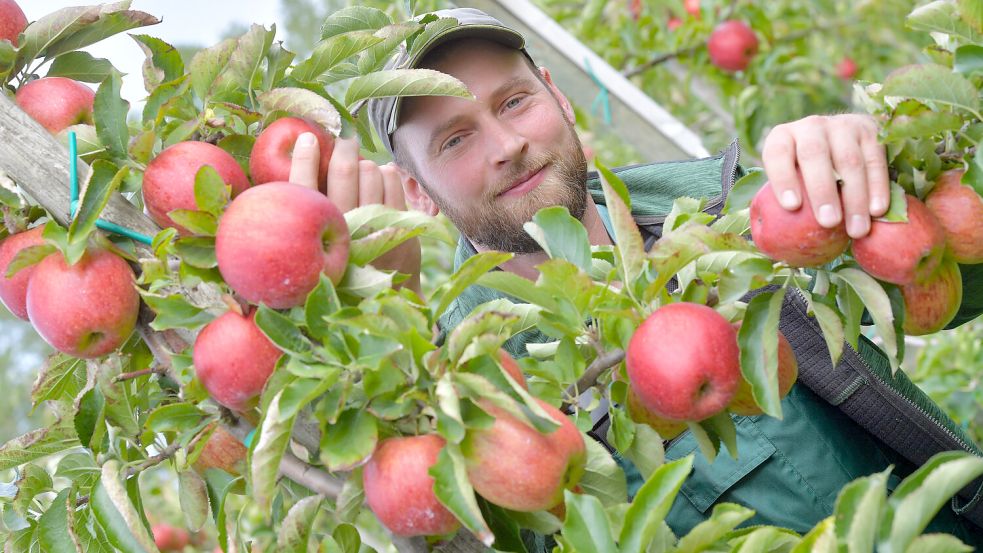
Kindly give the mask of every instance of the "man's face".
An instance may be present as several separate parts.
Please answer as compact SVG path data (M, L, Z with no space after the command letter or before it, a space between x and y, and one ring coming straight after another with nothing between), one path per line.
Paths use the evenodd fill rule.
M483 40L461 40L446 47L453 48L437 58L428 67L458 77L474 95L475 99L433 96L408 98L404 102L395 142L403 157L411 159L416 178L439 209L473 242L490 249L524 253L539 251L540 247L522 228L540 208L556 205L566 206L574 217L582 218L586 203L586 162L581 145L572 126L573 115L566 101L548 80L546 84L535 74L520 52Z

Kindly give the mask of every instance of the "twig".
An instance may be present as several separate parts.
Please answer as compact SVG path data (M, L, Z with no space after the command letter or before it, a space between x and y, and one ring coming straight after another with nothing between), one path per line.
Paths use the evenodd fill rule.
M691 46L663 54L649 60L641 65L634 68L624 70L622 73L626 78L630 78L646 71L669 60L685 55L691 54L704 45L700 44Z
M569 413L573 410L571 408L582 391L596 384L598 378L607 370L619 364L625 357L625 352L621 349L615 349L598 356L588 367L578 381L567 388L564 393L564 403L562 409L565 413Z
M181 446L180 441L175 440L159 453L150 457L138 465L128 467L125 473L125 480L145 470L161 463L173 456Z
M120 374L113 378L113 382L119 382L133 379L152 374L167 374L167 369L159 365L155 365L155 366L145 369Z

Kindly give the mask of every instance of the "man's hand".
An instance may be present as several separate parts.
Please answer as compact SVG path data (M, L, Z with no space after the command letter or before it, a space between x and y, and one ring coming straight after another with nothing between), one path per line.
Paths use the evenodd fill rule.
M327 196L343 213L364 205L379 204L405 211L406 205L398 168L390 164L381 166L370 160L360 160L358 140L338 138L335 143L328 170ZM298 138L293 151L289 181L316 190L318 185L319 150L315 136L311 133L303 133ZM420 276L421 254L419 241L415 238L405 242L372 262L375 267L409 274L411 278L403 284L420 294Z
M881 216L886 212L890 199L887 163L884 147L878 143L876 124L870 116L846 114L830 116L812 116L796 121L776 126L766 138L762 154L765 171L780 203L786 210L795 210L802 204L801 193L805 190L817 220L824 227L833 227L845 220L848 234L855 239L865 236L870 231L871 217Z

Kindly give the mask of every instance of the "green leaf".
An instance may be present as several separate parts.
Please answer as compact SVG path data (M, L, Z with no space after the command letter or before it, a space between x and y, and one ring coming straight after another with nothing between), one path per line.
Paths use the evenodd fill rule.
M364 237L356 239L351 242L350 249L349 263L357 265L366 265L391 250L397 247L406 241L423 233L423 229L406 229L394 227L388 227L374 232Z
M130 104L121 97L122 75L114 69L100 85L95 95L93 111L96 130L100 141L114 159L126 160L129 140L129 133L126 122Z
M683 483L690 473L693 463L693 455L681 459L667 463L655 471L638 491L633 500L631 506L626 513L619 540L620 551L627 553L643 553L659 528L659 523L663 521Z
M477 503L473 489L467 477L464 458L457 444L447 443L439 454L437 463L430 468L429 475L435 479L434 492L439 501L451 511L459 521L483 543L487 546L491 546L494 537L483 517Z
M643 270L645 257L644 242L631 214L630 203L627 190L619 177L602 165L598 164L598 169L606 204L614 230L618 265L619 271L626 286L634 282Z
M885 80L881 93L887 96L896 96L912 98L923 101L947 105L967 110L974 113L979 109L978 93L975 86L964 77L944 66L931 64L909 66L894 72Z
M599 498L603 505L610 506L627 502L627 483L625 474L611 455L598 441L586 438L587 456L585 471L578 484L583 489L585 493Z
M437 308L433 311L438 316L444 313L451 304L465 289L473 284L480 278L491 270L512 258L513 254L500 252L489 251L480 252L466 260L456 272L439 288L432 295L431 302L437 302Z
M297 88L275 88L258 96L259 103L264 113L270 113L280 111L285 112L314 121L332 135L337 136L341 133L341 117L338 111L330 101L316 93L307 89Z
M381 37L383 41L367 49L360 54L356 63L359 75L368 75L382 69L391 58L395 50L400 47L407 40L420 31L419 24L411 23L395 23L384 27L375 32L375 36ZM354 103L349 103L350 108Z
M196 427L207 415L192 403L176 403L162 406L154 410L147 419L146 427L155 432L184 431Z
M954 70L962 74L968 75L975 73L983 72L983 46L974 44L959 46L955 51L954 66Z
M375 8L359 6L350 6L334 12L323 22L321 29L321 39L328 39L337 35L359 31L375 31L393 22L385 12Z
M778 419L782 419L781 400L778 383L778 324L785 292L784 287L775 292L765 292L754 297L748 304L738 335L738 340L740 347L740 361L742 376L750 384L755 402L769 415Z
M256 436L256 443L250 454L250 480L252 484L252 499L261 512L270 513L274 498L280 463L289 445L291 433L294 421L294 416L281 420L279 403L282 395L282 391L276 394L271 401L265 413L261 424Z
M30 431L6 442L0 446L0 471L4 471L45 456L67 450L80 445L71 421L62 419L48 427Z
M94 83L101 83L116 69L108 59L96 58L87 52L81 51L73 51L58 56L51 65L47 73L46 77L63 77L83 82Z
M604 553L617 553L625 549L619 549L615 542L610 524L599 498L589 495L577 495L565 489L564 494L566 513L561 533L564 539L570 543L574 551L581 552Z
M275 32L257 24L253 24L247 32L238 39L237 45L228 60L228 65L219 78L243 90L249 89L259 71L273 40Z
M150 327L158 331L176 328L197 329L214 319L214 315L203 309L193 305L181 294L174 294L164 297L144 292L140 294L144 302L157 314Z
M313 346L309 339L305 336L290 318L264 305L260 305L256 311L255 320L257 326L277 347L286 352L300 355L310 351Z
M74 419L75 429L81 443L87 447L94 448L94 436L101 441L103 433L98 431L103 429L105 398L97 388L92 388L80 397L77 403L78 409Z
M958 0L959 13L962 20L975 30L983 32L983 4L975 0Z
M28 464L22 468L15 482L16 492L12 502L12 506L15 512L26 519L33 507L33 500L38 496L52 490L53 484L51 477L46 470L35 464Z
M331 315L341 308L341 304L331 280L322 273L318 284L308 296L305 306L305 318L308 332L317 340L324 341L331 335L332 326L324 319Z
M90 496L90 504L94 514L100 525L105 531L110 542L115 547L126 553L143 553L147 551L158 552L152 538L143 523L140 516L129 497L125 488L120 480L121 470L119 462L113 458L103 465L101 477Z
M834 534L833 516L829 516L818 523L812 530L805 534L799 544L794 547L790 553L835 553L838 551Z
M674 553L697 553L708 549L739 525L752 517L755 512L743 506L731 503L719 503L714 506L711 516L697 525L686 535L680 538Z
M277 550L305 552L308 550L308 544L314 522L323 502L323 498L317 494L299 500L292 506L283 520L277 533Z
M832 278L850 287L859 297L873 319L878 334L883 340L882 346L889 359L893 372L899 368L897 337L893 323L893 315L889 297L879 283L862 270L850 267L841 267L832 274Z
M968 553L974 551L974 548L966 545L956 537L946 534L926 534L915 538L904 552L907 553Z
M565 206L554 206L540 209L533 217L533 221L525 223L524 228L540 245L551 258L569 261L588 274L591 269L592 257L587 232L582 223L571 215Z
M146 57L143 67L144 82L146 91L151 92L163 83L172 81L184 75L184 64L179 51L173 46L160 39L147 35L140 35L130 34L131 38L135 40L143 51Z
M981 42L983 35L981 35L957 15L957 3L945 0L937 0L913 10L906 19L908 27L917 31L939 32L967 39L971 42Z
M200 50L193 56L188 68L191 76L192 87L196 95L203 100L211 97L213 86L217 78L227 65L232 54L238 43L237 39L229 38L213 46Z
M845 333L842 319L836 310L815 298L812 294L802 291L806 298L809 312L816 318L831 356L831 362L834 367L838 364L843 351L843 345L845 338Z
M939 510L962 488L983 474L983 459L972 454L959 451L939 453L928 460L897 487L888 501L894 512L889 534L885 536L883 530L887 527L883 527L878 548L893 551L906 551L908 546L927 526Z
M750 204L756 194L768 181L766 173L762 170L750 172L736 181L728 195L722 213L733 213L750 207Z
M231 155L237 162L246 174L249 175L249 162L250 154L255 143L255 137L249 135L235 134L230 134L222 138L216 145Z
M216 170L211 165L202 165L195 177L194 190L195 202L199 210L212 214L216 217L220 216L231 198L231 192L230 187L226 185Z
M437 413L437 430L448 442L459 443L464 439L466 430L461 414L460 396L452 381L452 373L447 372L437 382L435 391L439 409Z
M877 219L890 222L908 222L907 211L907 197L904 188L899 185L895 182L890 182L890 192L889 207L887 212L881 217Z
M745 535L739 543L739 547L731 550L737 553L759 553L765 551L783 551L789 549L800 541L798 535L792 531L783 528L771 527L766 526L756 529Z
M337 525L332 533L332 537L337 543L341 549L342 553L359 553L362 544L361 537L357 528L351 524L344 523Z
M887 480L890 468L882 472L866 477L856 479L848 484L839 492L834 510L834 526L836 538L840 546L850 553L862 553L873 551L887 492Z
M55 474L55 476L69 479L75 483L79 489L85 489L90 487L100 476L101 470L90 453L86 452L77 452L66 455L59 462Z
M70 243L83 244L87 242L89 235L96 229L96 222L109 201L110 197L116 192L129 173L129 167L117 168L116 164L103 160L96 160L93 164L78 210L68 230L68 239ZM77 260L68 259L69 264L74 264Z
M630 446L621 453L630 460L644 477L650 476L657 468L663 464L665 452L662 438L657 431L646 424L634 423L634 438Z
M207 520L209 512L209 506L206 483L194 470L185 470L178 473L179 491L179 501L186 525L191 531L196 532L201 530Z
M76 549L68 530L68 521L69 501L71 505L71 509L75 509L75 495L70 487L62 490L54 499L49 507L39 519L37 530L38 544L44 553L75 553Z
M959 130L962 125L962 117L954 113L935 111L922 104L922 108L910 113L893 115L885 126L885 140L889 142L897 141L909 138L918 138L928 136L933 136L948 132Z
M320 446L321 460L329 471L350 470L363 462L372 454L378 441L378 426L376 418L366 410L362 408L344 410L335 424L329 424L322 430Z
M308 59L296 65L291 73L291 77L301 81L311 82L338 64L354 55L382 42L382 38L375 36L370 31L352 31L342 34L333 36L319 43Z
M12 44L8 41L0 41L0 81L6 81L10 72L14 67L17 55L16 51Z
M49 255L58 249L50 244L42 244L21 249L11 260L8 264L6 273L4 275L5 278L11 278L22 270L37 264Z
M373 98L379 98L391 96L450 96L468 98L473 97L463 83L452 76L429 69L394 69L374 72L354 79L347 90L344 102L349 111L359 102Z
M183 227L195 235L207 237L212 237L216 235L218 222L214 215L201 211L181 209L176 209L167 213L173 222ZM183 242L181 246L176 246L186 257L183 261L197 268L213 268L218 265L214 255L214 248L213 241L201 241L197 242ZM191 246L199 243L205 248L197 248ZM211 244L211 248L206 247Z
M349 265L341 282L337 288L339 292L351 294L358 297L366 298L373 297L384 291L393 288L393 277L391 273L375 269L371 267L362 267L355 265Z

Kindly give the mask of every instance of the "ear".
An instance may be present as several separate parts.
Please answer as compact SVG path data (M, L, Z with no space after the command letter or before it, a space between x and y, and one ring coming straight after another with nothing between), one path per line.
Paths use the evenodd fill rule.
M419 182L407 171L400 167L396 166L398 170L407 204L414 209L435 217L439 213L439 209L429 194Z
M550 91L556 99L566 117L571 124L575 124L576 120L575 114L571 104L565 96L556 86L553 82L549 70L542 65L539 70Z

